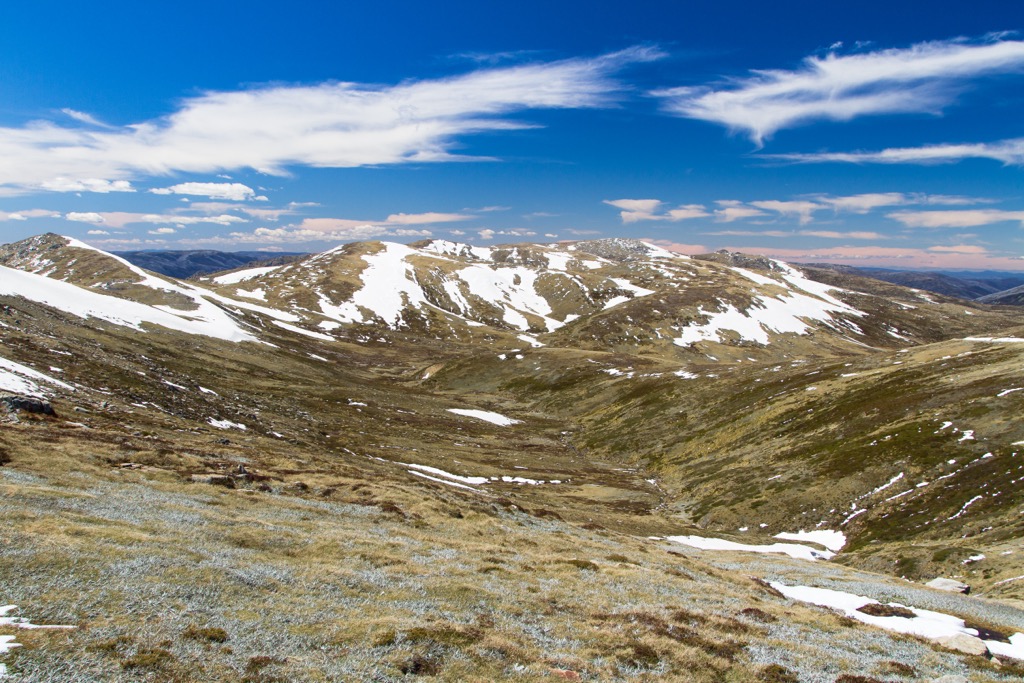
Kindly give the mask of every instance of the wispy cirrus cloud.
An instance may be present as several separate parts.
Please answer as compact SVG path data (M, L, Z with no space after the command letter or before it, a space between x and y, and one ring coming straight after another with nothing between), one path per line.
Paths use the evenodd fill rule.
M334 217L308 217L294 224L275 228L261 227L249 232L232 232L227 242L257 243L262 242L275 243L354 240L385 237L429 237L433 232L421 226L460 222L476 218L472 215L457 213L425 212L421 213L395 213L382 220L371 220Z
M904 206L967 206L987 203L993 201L985 198L918 193L886 192L840 196L826 195L807 195L796 199L743 201L735 200L716 200L717 209L711 210L701 204L686 205L665 211L666 202L656 199L635 199L603 200L605 204L621 209L620 218L624 224L646 221L676 221L694 218L713 217L715 222L728 223L754 218L774 220L781 218L796 218L800 226L812 223L815 213L822 212L866 214L881 208ZM719 235L768 234L763 232L720 231L706 234ZM844 232L839 234L849 237L855 234L878 234ZM805 231L797 233L779 233L787 235L798 234L814 236ZM890 217L905 215L895 211ZM906 212L915 215L922 212Z
M297 166L336 168L466 160L452 150L460 138L473 134L529 128L533 125L509 118L515 113L535 109L574 109L607 107L615 103L624 88L614 75L627 65L661 58L662 52L650 47L635 47L605 55L477 70L463 75L384 86L339 82L302 86L271 86L231 92L211 92L183 100L171 115L112 129L98 127L82 114L71 118L84 125L73 127L38 120L22 127L0 127L0 190L7 194L44 189L61 177L73 183L101 179L111 183L178 172L209 173L246 169L280 175Z
M59 218L61 213L44 209L30 209L11 212L0 211L0 222L7 221L25 221L31 218L50 217Z
M88 223L113 228L122 228L135 224L157 224L181 226L199 224L212 224L224 226L248 222L245 218L229 214L207 215L160 214L148 213L121 212L69 212L63 216L67 221Z
M797 217L801 225L811 222L813 212L820 210L825 207L814 202L803 200L767 200L750 202L751 206L775 212L785 216L793 216Z
M715 221L729 223L738 220L769 215L765 211L751 206L746 206L741 202L737 200L718 200L714 202L723 208L714 210Z
M995 209L971 209L969 210L912 211L901 211L889 213L887 217L897 221L911 228L962 228L977 227L1007 222L1017 222L1024 228L1024 211L1010 211Z
M847 240L885 240L890 238L886 235L872 231L832 231L807 230L799 232L800 236L816 237L824 239Z
M759 146L777 131L820 121L845 121L868 115L911 113L940 114L975 79L989 75L1021 71L1024 66L1024 42L993 36L979 41L953 40L919 43L907 48L896 48L849 55L830 54L805 58L801 67L795 70L755 70L749 76L733 79L720 86L682 87L654 91L652 95L662 99L665 111L676 116L713 122L744 133Z
M796 163L827 163L832 162L862 164L932 164L951 163L972 158L996 160L1008 166L1024 166L1024 138L1015 138L991 143L957 143L928 145L916 147L891 148L878 151L832 152L760 155L760 158Z

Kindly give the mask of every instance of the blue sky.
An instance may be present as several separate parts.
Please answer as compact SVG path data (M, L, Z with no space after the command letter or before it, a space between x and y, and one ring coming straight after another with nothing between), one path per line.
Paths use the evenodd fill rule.
M321 250L349 240L386 239L407 242L430 237L484 244L619 236L644 238L691 253L727 248L801 261L831 261L883 267L1024 269L1024 4L1000 1L883 3L759 2L382 2L375 3L271 2L80 3L41 0L5 8L0 46L0 238L5 242L52 230L109 249Z

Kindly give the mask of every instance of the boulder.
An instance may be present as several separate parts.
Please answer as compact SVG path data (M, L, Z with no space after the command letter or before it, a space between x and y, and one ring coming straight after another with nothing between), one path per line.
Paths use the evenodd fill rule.
M961 633L958 634L936 638L934 642L948 649L967 654L984 656L988 654L988 649L986 645L983 641L976 637Z
M235 482L232 477L220 474L215 474L207 473L205 474L193 474L190 480L196 483L203 483L212 485L223 486L227 488L235 488Z
M926 583L926 586L940 590L965 594L970 593L970 586L959 581L951 579L939 577L932 580Z
M36 397L16 395L4 395L0 397L0 405L3 405L10 412L21 411L52 416L56 414L51 404L46 401Z

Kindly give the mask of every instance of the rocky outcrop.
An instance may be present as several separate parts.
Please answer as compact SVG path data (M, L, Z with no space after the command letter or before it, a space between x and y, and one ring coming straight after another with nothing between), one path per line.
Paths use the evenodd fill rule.
M959 581L951 579L939 577L932 580L926 583L926 586L940 590L965 594L970 593L970 586Z
M13 395L0 395L0 406L4 407L8 412L16 412L20 411L51 416L55 416L57 414L49 402L39 398L29 396Z

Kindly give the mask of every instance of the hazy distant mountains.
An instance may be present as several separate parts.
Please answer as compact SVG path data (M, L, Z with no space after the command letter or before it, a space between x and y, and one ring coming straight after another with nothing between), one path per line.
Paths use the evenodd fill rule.
M262 262L266 261L283 263L300 254L296 253L272 253L253 251L227 252L212 250L191 250L189 251L136 251L114 252L115 254L144 269L177 278L186 278L196 275L235 269L258 261Z
M961 272L925 271L904 271L833 264L803 264L805 265L873 278L899 285L965 299L983 299L987 303L999 303L1020 305L1021 301L1000 300L1000 294L1024 284L1024 273L1018 273L998 271L965 271Z

